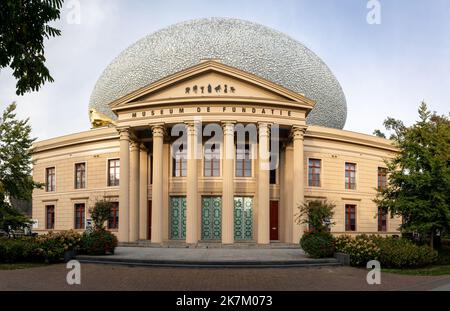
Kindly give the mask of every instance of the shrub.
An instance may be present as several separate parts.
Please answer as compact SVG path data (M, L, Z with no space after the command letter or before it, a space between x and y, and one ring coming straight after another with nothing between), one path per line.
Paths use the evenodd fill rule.
M335 205L326 201L316 200L304 203L298 206L299 210L296 219L297 224L307 224L310 231L319 232L329 232L329 229L332 224L331 220L334 214Z
M35 244L33 240L28 238L18 239L17 240L11 239L0 239L0 262L4 262L8 263L24 261L29 257L33 257L34 255Z
M334 238L330 233L326 232L305 232L300 240L300 244L303 250L310 256L314 258L320 258L331 257L334 252Z
M100 200L96 201L93 207L89 209L89 212L91 216L95 226L98 229L105 229L104 223L108 220L110 216L113 203L105 199Z
M97 255L114 254L114 250L118 243L117 237L109 231L102 229L97 229L91 232L85 232L82 237L82 252L89 255Z
M380 261L381 267L386 268L411 268L425 266L434 263L438 257L437 252L433 250L427 245L419 246L404 238L387 237L375 236L359 235L354 238L347 236L341 236L336 239L336 250L350 255L351 266L363 266L369 261L375 259Z
M398 238L385 238L378 241L380 248L380 257L379 259L382 267L389 268L409 268L420 267L432 264L438 259L438 253L426 245L420 246L414 244L409 240Z
M350 264L353 266L361 266L366 265L368 261L373 260L379 259L380 251L380 247L374 242L373 238L369 237L365 235L360 235L355 238L348 236L341 236L336 239L336 251L344 253L350 255Z
M80 247L81 235L73 231L66 231L59 233L51 233L33 238L7 239L0 239L0 262L37 262L56 262L62 259L66 251L72 250L76 250Z

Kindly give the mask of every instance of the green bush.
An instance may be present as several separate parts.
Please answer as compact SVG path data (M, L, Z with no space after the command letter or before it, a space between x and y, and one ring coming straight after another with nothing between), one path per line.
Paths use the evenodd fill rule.
M409 240L398 238L385 238L378 241L380 248L380 257L379 259L382 267L387 268L408 268L421 267L432 264L437 261L438 253L426 245L420 246L414 244Z
M337 238L335 244L337 252L341 252L350 255L350 264L353 266L365 266L369 260L378 260L380 255L380 247L375 243L374 239L365 235L359 235L354 238L347 236L341 236Z
M350 261L352 266L363 266L369 261L375 259L380 261L381 267L386 268L410 268L426 266L435 262L438 257L437 252L425 245L419 246L406 239L402 238L374 236L359 235L354 238L347 236L341 236L336 239L336 251L346 253L350 255Z
M9 263L24 261L29 257L33 257L34 255L35 244L33 240L29 239L19 239L15 240L11 239L0 239L0 262L4 262Z
M89 255L97 255L114 254L114 250L118 243L117 237L109 231L102 229L96 229L91 232L85 232L82 237L82 252Z
M5 262L9 263L14 262L55 262L59 261L63 258L66 251L72 250L76 250L80 247L81 235L73 231L67 231L59 233L51 233L33 238L5 239L0 239L0 262Z
M303 250L310 256L314 258L319 258L332 257L334 250L334 239L332 235L328 232L305 232L300 240L300 244Z

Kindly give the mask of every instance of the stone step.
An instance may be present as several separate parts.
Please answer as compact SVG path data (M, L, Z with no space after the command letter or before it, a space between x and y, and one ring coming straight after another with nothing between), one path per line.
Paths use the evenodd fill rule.
M141 240L136 242L120 242L118 246L127 247L145 247L180 248L199 248L203 249L210 248L220 248L243 249L249 248L266 249L294 249L299 248L299 245L295 244L276 242L271 243L267 245L261 245L254 242L237 242L233 244L225 245L219 242L200 242L196 244L191 245L184 242L173 241L160 244L151 243L150 241L146 240Z

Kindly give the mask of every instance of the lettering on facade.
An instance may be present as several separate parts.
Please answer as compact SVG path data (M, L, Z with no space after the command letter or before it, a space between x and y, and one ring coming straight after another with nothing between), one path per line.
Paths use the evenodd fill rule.
M191 87L186 87L185 90L185 94L212 94L213 92L216 94L229 94L229 93L233 94L236 92L236 88L234 86L230 86L226 84L221 84L214 86L210 84L206 85L208 86L201 85L203 86L195 85Z
M256 113L275 116L290 117L292 116L292 112L288 110L277 109L269 108L263 108L228 106L217 107L203 106L199 107L185 108L172 108L152 110L148 111L134 112L130 113L132 118L137 118L138 114L143 117L148 115L153 116L172 115L188 113L209 113L213 112L218 113L235 113L258 114Z

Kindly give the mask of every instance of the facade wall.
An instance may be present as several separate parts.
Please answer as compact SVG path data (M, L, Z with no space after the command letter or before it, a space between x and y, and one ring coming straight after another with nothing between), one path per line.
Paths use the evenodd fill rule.
M351 233L378 233L377 216L377 208L373 200L376 193L378 167L385 167L383 160L393 155L391 151L378 147L376 143L372 145L352 142L352 133L338 130L332 130L348 140L326 138L316 135L317 131L327 132L324 128L312 127L312 131L306 133L304 144L304 170L305 200L326 199L336 204L332 232L336 234ZM43 189L33 191L33 216L38 222L37 232L46 232L45 205L55 205L55 230L66 230L74 228L74 204L85 203L86 209L86 219L89 218L88 209L98 198L107 197L118 202L119 187L107 187L107 169L108 159L119 158L119 143L115 128L109 128L72 135L38 143L33 172L34 181L45 183L45 168L56 167L56 192L47 192ZM285 242L291 241L296 211L288 208L292 205L292 197L288 195L296 188L292 181L293 159L292 144L287 144L281 151L280 164L277 174L277 185L270 185L270 200L279 201L279 233L280 241ZM170 158L170 144L166 142L163 148L163 241L169 240L169 196L186 196L186 177L172 177L172 162ZM253 224L253 238L257 240L258 210L257 181L258 173L257 160L253 160L251 177L234 179L234 191L236 196L252 196L254 201ZM198 160L198 205L200 209L202 196L222 196L222 168L220 177L203 177L203 161ZM321 187L309 187L308 182L308 158L321 159ZM356 190L346 190L344 182L345 162L356 163ZM356 204L356 232L345 232L345 204ZM86 163L86 189L75 190L75 163ZM388 228L386 234L398 234L398 227L401 222L400 218L387 218ZM152 186L148 184L148 199L151 200ZM202 223L200 210L198 216L198 224Z

